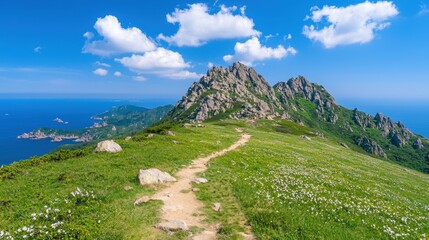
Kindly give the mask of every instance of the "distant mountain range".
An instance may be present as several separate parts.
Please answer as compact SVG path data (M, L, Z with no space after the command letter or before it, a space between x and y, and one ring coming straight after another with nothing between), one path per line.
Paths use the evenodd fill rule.
M389 118L379 113L374 117L356 109L350 110L338 105L333 97L321 86L310 82L302 76L290 79L286 82L280 82L272 86L259 74L255 70L237 62L228 68L220 67L214 67L208 71L206 75L192 85L184 96L164 119L163 121L196 122L229 118L270 119L278 118L287 119L310 127L317 130L319 134L335 137L345 145L350 144L352 148L383 158L387 158L398 163L424 172L429 173L429 141L423 137L412 132L400 122L394 122Z

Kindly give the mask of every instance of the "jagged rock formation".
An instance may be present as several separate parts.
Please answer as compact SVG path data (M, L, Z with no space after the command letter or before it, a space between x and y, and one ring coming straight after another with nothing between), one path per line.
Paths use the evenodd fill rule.
M336 105L335 100L323 87L309 82L308 80L301 76L293 78L286 82L279 82L273 87L278 94L281 101L284 104L295 110L298 108L289 100L299 97L316 104L316 111L320 116L326 112L328 112L327 118L324 120L335 123L339 118L333 112Z
M277 97L274 90L265 79L252 68L248 68L244 65L240 63L234 63L234 65L228 68L220 67L221 68L214 67L198 82L194 83L190 88L185 96L177 104L171 115L173 118L178 119L185 116L188 120L195 121L203 121L221 114L226 114L233 118L247 117L252 118L271 118L280 116L278 109L283 109Z
M402 164L414 161L418 162L420 170L429 172L429 160L425 159L429 152L423 145L429 145L428 140L414 134L400 122L393 122L390 118L378 113L374 116L369 115L356 109L349 110L337 104L334 98L326 91L324 87L310 82L302 76L292 78L285 82L279 82L272 87L265 79L252 68L247 67L240 63L235 63L228 68L220 67L214 67L198 82L193 83L185 95L168 114L166 121L197 122L213 119L237 118L260 119L268 119L279 118L291 120L301 125L306 125L332 134L360 147L369 153L384 158L388 156ZM414 162L408 166L417 166Z
M280 117L286 119L290 118L289 111L291 109L297 112L298 109L293 100L297 98L303 98L316 104L316 109L318 113L326 115L326 121L335 122L339 118L332 112L336 104L334 98L321 86L311 83L303 77L292 78L287 82L281 82L271 87L267 81L252 68L248 68L244 65L237 62L228 68L220 67L213 67L200 81L195 83L191 86L186 94L176 105L170 115L175 120L179 120L184 118L191 121L203 121L219 115L224 115L231 118L240 118L244 117L258 119L271 119L276 117Z
M369 139L366 137L362 137L357 141L358 145L362 147L367 152L383 158L386 158L387 156L386 154L378 143Z

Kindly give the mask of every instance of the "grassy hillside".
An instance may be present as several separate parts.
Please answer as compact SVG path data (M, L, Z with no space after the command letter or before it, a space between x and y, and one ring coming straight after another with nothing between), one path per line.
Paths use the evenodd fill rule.
M136 207L132 204L138 196L153 194L158 187L139 187L135 178L139 168L155 167L173 174L196 157L227 147L239 138L239 134L233 128L240 127L252 135L250 142L237 150L212 160L208 171L203 175L210 181L206 184L197 186L202 190L197 193L198 198L206 203L205 213L209 216L208 221L220 223L219 237L225 239L239 238L237 233L250 226L259 239L356 239L423 238L429 231L429 176L386 161L377 159L342 147L333 137L322 138L314 136L313 130L288 121L259 121L252 123L237 121L212 121L203 128L172 127L177 136L166 136L161 133L150 139L142 135L134 137L132 141L117 141L124 149L122 153L112 154L85 152L79 157L68 159L55 158L35 164L29 162L0 168L0 231L5 230L16 236L28 235L28 228L38 229L40 238L77 237L104 239L174 239L185 238L185 232L170 236L154 229L162 203L155 201ZM213 202L221 202L223 209L220 213L210 209ZM311 137L311 141L301 138L303 134ZM132 186L133 190L125 191L123 186ZM160 127L153 132L162 132Z
M237 208L242 210L247 218L247 224L251 225L256 235L262 239L379 239L400 238L415 239L422 238L429 233L429 195L427 191L429 184L429 176L386 161L373 158L342 147L337 142L312 136L311 142L297 135L280 133L275 131L260 131L259 128L279 129L274 122L258 122L259 127L246 129L253 136L249 144L236 151L212 161L210 169L205 175L210 181L198 196L210 206L214 202L221 202L226 206L236 206L226 209L221 215L216 215L207 207L206 212L211 216L210 220L222 222L225 229L226 238L233 236L241 227L235 213Z

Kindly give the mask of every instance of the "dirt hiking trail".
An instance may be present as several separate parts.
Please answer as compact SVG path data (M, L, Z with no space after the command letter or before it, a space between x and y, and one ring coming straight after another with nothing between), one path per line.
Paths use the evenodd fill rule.
M195 193L192 190L192 184L197 178L196 174L201 173L207 170L207 163L212 159L221 156L246 144L252 136L248 134L242 134L240 139L228 148L213 153L205 157L203 157L193 160L191 164L177 173L178 180L159 192L152 196L152 199L161 200L164 204L161 211L161 220L160 224L173 225L181 224L187 227L197 227L205 230L201 233L191 236L192 239L197 240L207 240L216 239L216 226L202 222L205 218L200 211L204 205L201 201L197 200ZM242 129L236 129L238 133Z

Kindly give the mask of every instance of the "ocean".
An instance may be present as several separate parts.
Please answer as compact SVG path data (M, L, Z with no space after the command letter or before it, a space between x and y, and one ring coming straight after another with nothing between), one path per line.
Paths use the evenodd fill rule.
M150 108L175 103L176 99L142 100L70 99L10 99L0 98L0 165L7 164L34 156L39 156L48 153L63 144L74 142L66 141L54 143L49 140L44 140L34 141L21 139L17 139L18 135L40 127L49 127L65 129L78 129L90 126L94 123L90 117L108 110L115 106L125 105L130 104ZM400 102L400 103L372 101L340 100L338 103L350 109L357 108L362 111L374 115L378 112L390 117L395 121L401 121L412 131L429 138L429 103L412 103ZM57 117L70 123L66 125L52 121Z
M156 100L127 100L85 99L4 99L0 98L0 166L24 159L34 156L39 156L50 152L59 146L68 143L72 145L73 141L51 142L48 139L44 140L33 141L24 139L17 139L18 135L28 132L40 127L48 127L64 129L79 129L91 126L95 122L89 118L95 115L106 111L115 106L125 105L130 104L138 106L150 108L170 104L174 104L175 100L164 99ZM70 123L63 124L52 121L57 117Z

